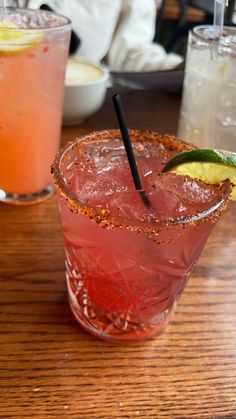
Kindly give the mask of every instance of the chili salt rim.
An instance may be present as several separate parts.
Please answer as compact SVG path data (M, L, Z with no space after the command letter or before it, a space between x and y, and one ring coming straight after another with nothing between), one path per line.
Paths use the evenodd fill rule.
M67 186L60 171L60 164L73 148L85 143L89 140L94 139L98 141L106 139L121 139L120 130L111 130L95 131L78 138L64 146L57 154L54 163L51 167L52 176L57 190L68 206L77 213L85 215L104 228L123 228L127 230L154 235L158 235L160 229L164 227L166 228L175 226L184 228L185 224L190 224L194 226L205 221L210 219L214 224L218 219L220 214L226 210L228 200L231 190L230 180L224 181L220 187L221 196L218 201L213 204L210 208L194 214L190 216L174 218L168 218L165 220L156 220L155 224L146 220L144 221L134 222L118 215L112 215L108 209L104 208L98 210L84 202ZM132 142L158 142L170 150L176 150L179 152L196 148L193 145L167 134L162 135L156 132L147 130L138 130L130 129L129 134Z

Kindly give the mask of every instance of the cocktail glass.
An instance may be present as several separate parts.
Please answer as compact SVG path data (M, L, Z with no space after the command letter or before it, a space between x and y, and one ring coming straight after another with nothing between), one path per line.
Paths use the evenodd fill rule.
M186 62L185 76L181 108L178 131L178 137L186 140L201 148L215 148L236 151L236 74L235 70L236 58L236 28L232 27L225 27L223 36L218 40L214 39L214 30L213 26L197 26L189 34Z
M0 14L0 152L1 159L0 170L0 188L7 193L4 202L15 204L26 204L40 201L48 196L53 190L50 172L50 166L59 147L61 130L64 90L64 77L68 53L71 28L70 21L65 17L41 10L7 9L7 14L3 10Z
M160 174L161 170L168 159L179 151L190 149L187 144L168 136L160 136L152 132L135 130L130 132L142 181L152 206L148 209L142 200L139 192L134 189L119 131L113 130L94 133L78 139L59 152L52 168L53 178L56 185L65 241L66 265L66 274L70 306L78 322L88 331L100 338L110 341L134 341L152 337L166 327L173 313L178 300L190 275L194 263L200 254L209 235L220 214L225 209L230 187L225 182L221 188L207 186L191 179L173 174Z

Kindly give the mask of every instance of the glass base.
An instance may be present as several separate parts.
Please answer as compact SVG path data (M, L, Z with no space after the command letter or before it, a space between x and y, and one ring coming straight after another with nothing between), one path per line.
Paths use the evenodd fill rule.
M97 322L93 319L91 319L91 323L80 313L73 307L73 303L69 299L70 306L73 314L76 319L81 326L88 332L98 338L109 342L120 343L130 343L150 339L155 336L163 332L166 328L172 319L177 305L177 300L172 307L167 310L166 309L164 313L160 313L159 320L154 323L144 327L140 327L141 325L134 331L120 330L115 333L109 333L109 326L106 331L98 327L102 325L100 323L98 320L97 329L95 323Z
M48 187L39 192L34 193L30 194L10 194L6 193L5 197L0 201L7 204L22 206L27 205L31 205L36 204L50 197L55 191L55 189L53 185L49 185Z

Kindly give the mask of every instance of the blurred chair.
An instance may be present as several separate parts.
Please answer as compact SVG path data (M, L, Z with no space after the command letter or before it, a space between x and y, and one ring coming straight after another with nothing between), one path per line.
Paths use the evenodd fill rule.
M163 0L162 4L157 13L157 26L156 30L155 41L161 43L168 52L173 51L185 56L186 52L188 32L193 27L200 24L213 24L214 4L214 0ZM225 24L228 25L233 24L233 17L235 9L235 0L229 0L229 4L225 11Z
M210 15L213 16L214 12L214 1L212 0L187 0L187 2L185 2L191 6L195 7L204 11ZM225 24L231 24L233 21L233 17L235 10L235 0L228 0L228 5L225 9Z

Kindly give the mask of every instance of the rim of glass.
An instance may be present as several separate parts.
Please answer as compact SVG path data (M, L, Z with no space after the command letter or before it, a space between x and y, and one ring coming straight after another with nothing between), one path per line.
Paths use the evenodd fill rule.
M61 173L60 168L61 164L68 154L80 143L95 140L112 138L119 138L122 142L120 131L116 129L110 130L96 131L77 138L62 148L57 154L51 168L52 177L55 184L56 188L60 195L72 209L79 213L91 216L93 213L95 219L105 225L105 221L109 221L108 224L113 227L120 226L121 220L123 220L123 225L132 227L137 226L138 220L125 219L125 217L116 215L112 216L109 211L102 209L99 211L86 203L75 194L67 185ZM231 190L231 186L229 181L224 181L221 187L221 194L218 200L208 208L204 210L188 216L172 218L168 218L160 220L157 219L154 224L147 220L143 222L148 224L148 229L141 229L147 232L153 232L149 227L153 227L155 230L159 227L169 226L174 225L195 224L208 218L217 217L223 212L226 207ZM129 129L131 139L135 142L142 138L141 142L156 141L172 148L178 151L190 150L196 147L174 136L163 134L148 130ZM143 141L144 136L146 136L145 140ZM133 136L136 136L135 140ZM135 191L138 193L141 191Z
M212 43L218 41L218 37L217 39L212 36L213 37L209 37L211 33L212 34L213 34L214 26L212 25L197 25L192 28L191 31L196 37L207 42ZM232 26L224 26L225 31L232 31L232 33L227 33L219 39L223 39L222 40L233 35L236 36L236 27ZM204 35L203 31L207 31L208 30L209 31L208 34ZM234 46L236 47L235 43Z
M5 11L1 6L0 9L0 16L7 16L17 14L26 14L33 15L31 14L48 15L55 16L59 18L65 22L51 27L29 27L21 28L23 27L11 28L11 32L18 31L19 29L23 32L30 32L30 33L42 31L45 32L51 32L56 31L61 29L70 28L72 27L72 23L70 19L67 17L63 15L57 13L53 11L50 11L41 9L19 8L7 7L6 9L6 13ZM0 32L9 31L9 28L4 28L0 27ZM1 15L1 11L2 9L3 13ZM3 22L3 20L0 21Z

